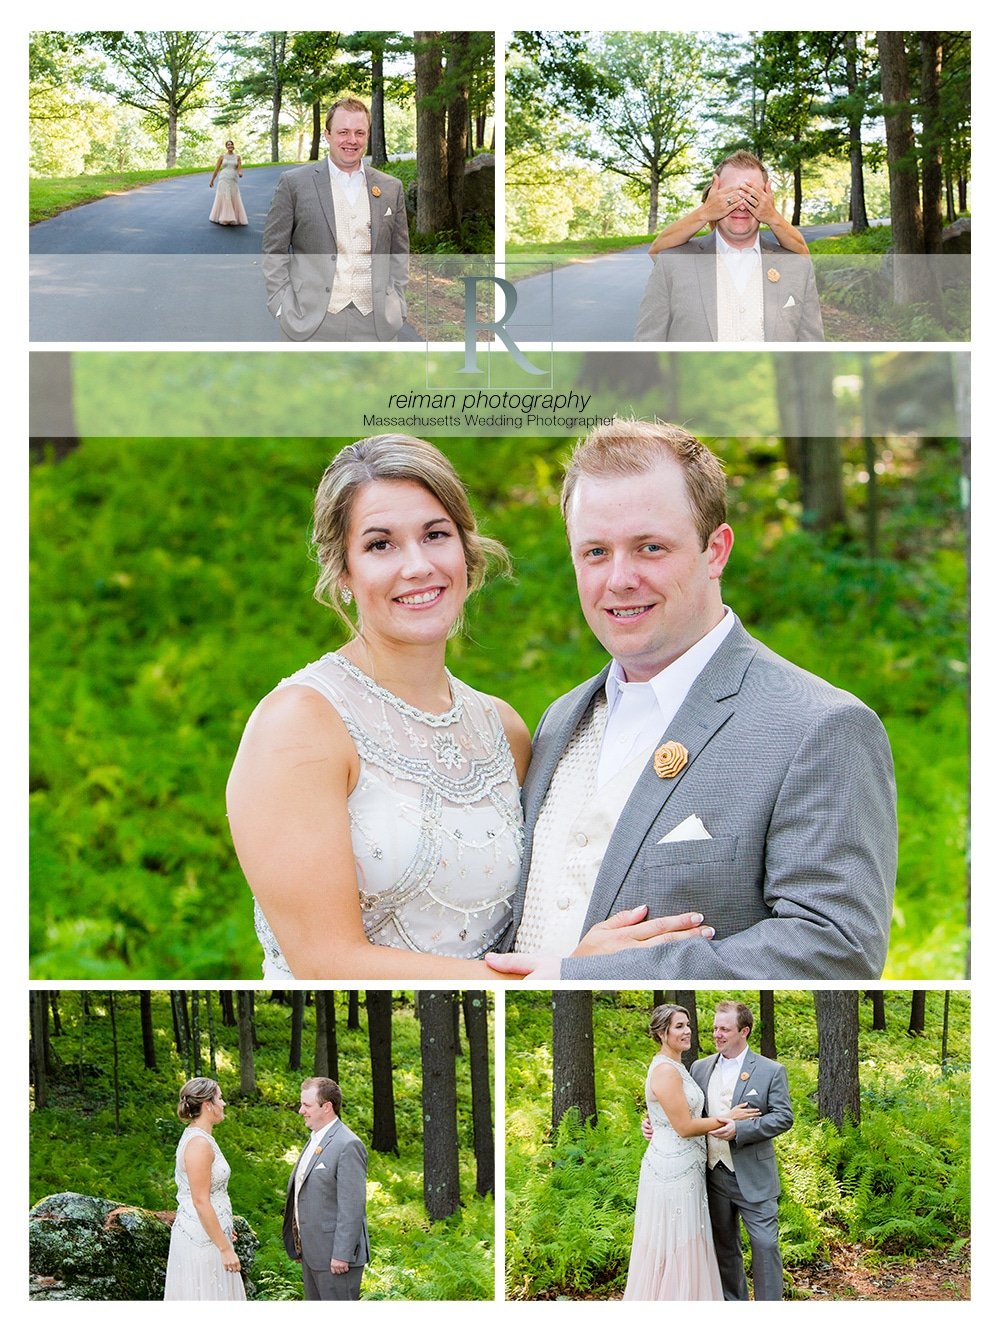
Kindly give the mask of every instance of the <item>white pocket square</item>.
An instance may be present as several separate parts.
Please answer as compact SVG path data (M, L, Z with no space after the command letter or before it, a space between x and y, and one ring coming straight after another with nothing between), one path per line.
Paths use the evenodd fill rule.
M692 814L680 823L658 842L662 844L675 841L689 841L701 839L711 839L710 835L697 815Z
M317 1171L322 1170L326 1170L326 1163L320 1162L316 1164L315 1169Z
M391 206L387 206L384 215L385 217L392 216L392 211Z
M748 1097L755 1096L759 1096L759 1095L756 1089L752 1089L744 1096Z
M796 304L794 296L790 295L785 303L783 308L788 309L786 308L794 307Z

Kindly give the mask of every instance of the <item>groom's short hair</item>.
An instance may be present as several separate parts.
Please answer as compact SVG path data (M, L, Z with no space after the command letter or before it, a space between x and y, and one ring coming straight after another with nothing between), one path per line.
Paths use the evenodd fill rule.
M681 427L657 421L649 422L616 417L610 424L598 426L577 445L566 467L561 499L562 512L565 521L573 491L581 475L593 478L635 475L651 471L666 457L677 461L684 473L686 490L692 513L704 549L714 531L727 520L726 478L721 462L706 446Z
M715 1013L725 1012L734 1013L738 1030L748 1029L748 1035L753 1031L754 1017L753 1013L745 1003L729 1000L722 1000L715 1007Z
M339 1085L332 1079L320 1076L311 1078L303 1082L301 1087L304 1092L307 1088L313 1092L317 1102L321 1106L331 1102L335 1115L339 1116L342 1105L342 1094Z
M768 180L768 171L761 159L748 150L737 150L718 163L714 170L714 176L719 176L726 167L733 167L743 171L754 170L761 172L765 184Z

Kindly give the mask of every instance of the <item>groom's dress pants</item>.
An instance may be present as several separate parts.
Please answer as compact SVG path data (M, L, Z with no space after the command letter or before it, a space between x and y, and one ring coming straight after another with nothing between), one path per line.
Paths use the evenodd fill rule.
M776 1198L755 1202L746 1201L740 1192L736 1175L721 1163L707 1172L709 1210L725 1300L749 1300L740 1233L741 1217L750 1239L755 1301L781 1301L783 1289L782 1265L778 1243L778 1202Z
M356 1301L360 1299L360 1291L364 1265L353 1266L344 1274L334 1274L327 1270L313 1270L303 1264L303 1281L306 1300L331 1300Z

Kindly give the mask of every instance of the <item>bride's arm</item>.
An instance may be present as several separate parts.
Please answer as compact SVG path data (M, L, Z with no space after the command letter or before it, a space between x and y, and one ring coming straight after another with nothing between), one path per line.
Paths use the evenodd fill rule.
M732 1109L728 1117L695 1117L691 1114L684 1092L680 1072L668 1065L658 1065L651 1076L651 1088L676 1133L685 1139L703 1136L724 1126L728 1121L748 1119L759 1114L758 1109L747 1109L741 1105Z
M211 1201L211 1170L214 1158L214 1147L200 1136L193 1136L184 1151L184 1164L191 1192L192 1201L205 1232L220 1252L223 1265L232 1272L240 1272L240 1263L234 1249L232 1239L225 1235Z
M246 727L227 787L227 807L232 837L242 869L296 979L463 979L485 981L500 976L483 963L374 945L365 938L346 801L360 771L357 752L339 715L325 699L309 687L291 686L273 692L260 704Z

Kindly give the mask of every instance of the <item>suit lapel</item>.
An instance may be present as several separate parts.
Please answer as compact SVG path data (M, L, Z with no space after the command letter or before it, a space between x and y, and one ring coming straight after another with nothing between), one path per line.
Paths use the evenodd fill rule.
M317 1163L321 1158L325 1158L342 1124L339 1118L327 1133L321 1143L319 1154L314 1151L309 1152L308 1161L304 1170L300 1190L308 1179Z
M701 238L697 243L701 252L696 262L698 286L706 321L710 330L712 341L718 341L718 315L715 230L709 236Z
M787 299L787 293L783 292L780 277L784 276L780 252L776 256L774 244L765 244L765 237L761 235L761 279L763 290L763 312L765 341L775 341L775 335L783 299ZM779 281L771 281L768 277L768 273L773 270L779 274Z
M634 787L613 832L595 884L583 931L615 912L615 899L656 818L696 769L698 758L710 740L732 715L736 706L735 699L756 649L754 642L738 621L694 683L672 722L658 742L679 741L688 751L688 762L676 777L667 780L657 777L651 764L647 765Z
M375 254L379 251L378 238L384 216L386 205L384 192L377 198L373 193L373 188L379 184L373 172L366 168L366 189L370 214L371 253Z
M317 194L322 212L330 230L334 243L336 243L336 218L332 195L332 186L328 159L324 159L316 165L314 178Z

